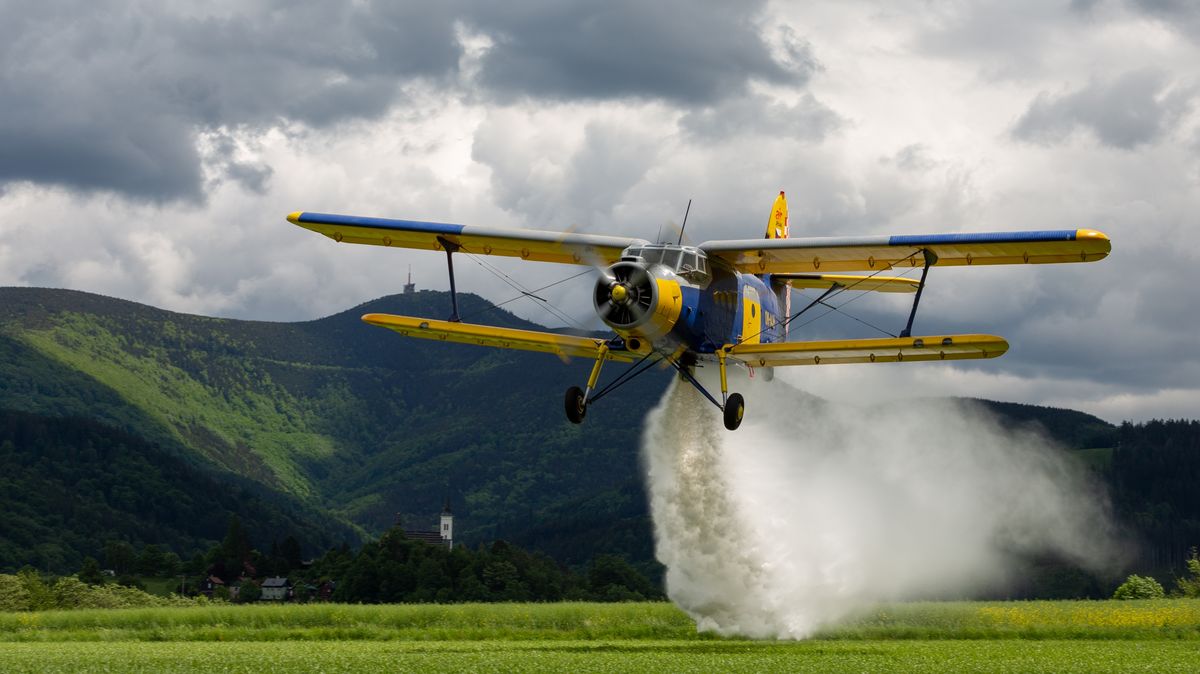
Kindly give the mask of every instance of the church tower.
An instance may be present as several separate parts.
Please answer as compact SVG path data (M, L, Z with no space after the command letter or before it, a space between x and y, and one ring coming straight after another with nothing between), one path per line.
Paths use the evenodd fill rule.
M442 538L446 543L448 548L453 549L453 515L450 508L450 501L447 499L440 517L440 534Z

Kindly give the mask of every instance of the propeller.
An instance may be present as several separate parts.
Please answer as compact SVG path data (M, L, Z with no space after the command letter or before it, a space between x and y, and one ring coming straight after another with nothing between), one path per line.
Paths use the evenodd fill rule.
M626 261L616 263L601 272L594 289L594 304L599 315L606 323L615 328L631 328L644 322L652 313L657 301L657 285L650 274L641 264Z

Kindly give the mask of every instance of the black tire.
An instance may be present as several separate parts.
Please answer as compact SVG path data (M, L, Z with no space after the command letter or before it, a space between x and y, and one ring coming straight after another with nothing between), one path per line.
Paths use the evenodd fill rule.
M576 386L573 386L566 390L565 399L565 410L568 420L575 424L581 424L585 417L587 408L583 390Z
M725 427L731 431L738 429L742 421L745 408L743 396L738 393L733 393L728 396L723 412L724 422Z

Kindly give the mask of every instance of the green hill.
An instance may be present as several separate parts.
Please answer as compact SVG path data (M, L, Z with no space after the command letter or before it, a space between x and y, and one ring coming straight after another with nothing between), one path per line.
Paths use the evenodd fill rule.
M503 537L519 541L544 530L550 517L577 502L580 527L610 529L636 541L620 551L648 561L651 539L638 474L637 441L641 416L657 399L666 378L659 374L631 384L594 411L585 427L569 425L559 413L563 389L586 378L589 362L564 365L549 356L402 339L358 320L367 311L440 316L449 306L444 293L425 292L384 298L323 319L298 323L237 321L185 315L76 291L0 288L0 409L93 419L140 438L222 480L252 481L298 509L319 513L375 534L393 523L398 513L408 526L426 526L448 496L459 516L459 537L469 541ZM535 327L472 296L460 296L462 313L486 312L488 322L515 327ZM595 546L562 545L569 563L589 559ZM270 539L264 522L246 519L256 540ZM565 539L587 541L580 531L562 531L563 520L553 519Z

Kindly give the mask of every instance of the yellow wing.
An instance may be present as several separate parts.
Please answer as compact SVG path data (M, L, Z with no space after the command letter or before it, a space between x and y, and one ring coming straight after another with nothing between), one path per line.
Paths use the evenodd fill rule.
M286 217L290 222L340 242L431 250L442 250L446 241L468 253L517 257L528 260L573 264L610 264L618 260L622 251L630 245L649 243L643 239L632 238L441 223L303 212L295 212Z
M918 280L898 277L842 275L838 274L772 274L772 280L785 280L792 288L805 289L827 289L836 285L847 290L870 292L911 293L916 292L920 284Z
M536 351L555 354L564 359L571 357L596 358L604 339L464 323L413 317L374 313L362 316L362 320L369 324L390 329L404 336L494 347L507 349ZM606 359L631 362L640 358L639 354L623 351L609 350Z
M1005 354L1009 344L1002 338L991 335L972 334L897 338L744 344L725 347L729 357L755 367L777 366L896 362L993 358Z
M1087 262L1103 259L1111 251L1111 242L1105 234L1091 229L1042 231L893 236L731 240L705 242L699 247L710 256L722 259L740 271L757 274L770 273L884 270L896 267L919 267L925 264L924 251L931 252L936 266L953 266Z

